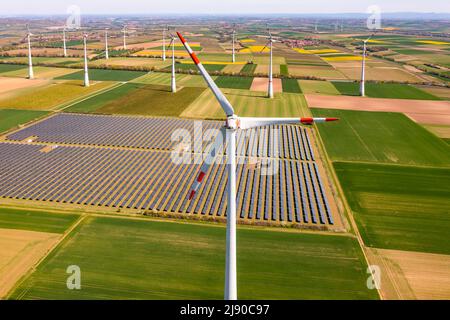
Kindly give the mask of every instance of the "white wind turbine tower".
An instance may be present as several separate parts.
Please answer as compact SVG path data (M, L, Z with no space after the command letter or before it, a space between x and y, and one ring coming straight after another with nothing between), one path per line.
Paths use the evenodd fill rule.
M63 31L63 49L64 57L67 57L67 53L66 40L66 29L64 26Z
M169 48L172 47L172 64L171 83L171 90L174 94L175 93L177 92L176 83L175 63L175 42L176 38L174 35L170 34L171 38L171 42L170 43Z
M268 97L273 99L274 95L273 84L273 44L275 41L273 38L269 28L268 29L267 28L269 35L269 40L268 42L261 51L261 54L268 46L270 50L269 73L268 93Z
M162 48L163 46L162 55L162 60L165 61L166 59L166 48L165 41L166 31L168 28L166 25L164 28L163 26L162 42Z
M232 37L232 62L235 63L235 42L236 34L235 25L233 26Z
M108 30L106 27L105 32L105 59L107 59L108 61L109 57L108 41Z
M365 95L365 72L366 56L366 52L367 42L373 37L373 33L370 37L365 40L364 40L363 44L362 63L361 81L360 86L360 96L364 97Z
M200 186L211 165L214 161L223 142L223 136L226 132L228 181L227 186L227 218L226 241L225 290L224 295L226 300L237 300L237 279L236 256L236 139L237 131L278 124L311 124L315 122L322 122L339 120L336 118L250 118L238 117L234 112L233 107L212 79L189 45L181 34L177 32L178 36L196 65L221 106L226 115L227 119L225 124L213 145L201 168L199 175L189 195L189 199L192 200Z
M29 66L28 79L34 79L34 75L33 68L32 60L31 43L31 36L33 36L33 35L30 31L28 24L27 26L27 33L28 51L28 60Z
M90 85L89 81L88 66L87 47L87 39L88 35L86 32L83 36L84 40L84 85L85 87L89 87Z
M126 40L126 34L127 30L126 29L126 25L124 25L122 30L123 34L123 49L125 50L127 49Z

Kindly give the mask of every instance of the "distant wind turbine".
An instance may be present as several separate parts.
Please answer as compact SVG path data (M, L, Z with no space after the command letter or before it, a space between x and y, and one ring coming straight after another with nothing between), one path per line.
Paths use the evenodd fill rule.
M67 53L66 40L66 29L64 26L63 31L63 49L64 57L67 57Z
M360 94L363 98L365 95L365 72L366 56L366 52L367 42L373 37L373 33L370 37L365 40L364 40L363 44L362 63L361 81L360 86Z
M126 50L127 50L126 39L126 34L127 30L126 29L126 25L124 25L122 30L123 34L123 49Z
M226 121L210 150L208 155L200 170L198 177L189 195L189 201L194 198L211 166L214 162L223 144L223 136L226 135L227 153L227 162L226 167L228 172L227 193L227 213L226 246L225 284L224 297L227 300L237 300L237 270L236 215L236 139L238 131L272 125L289 124L305 124L310 125L316 122L325 122L339 120L336 118L257 118L239 117L234 113L234 109L226 97L213 80L189 45L181 34L177 32L178 36L218 101L227 117Z
M235 41L236 33L235 26L233 26L232 37L232 61L234 64L235 60Z
M163 26L162 42L162 48L163 46L162 55L162 60L165 61L166 59L166 48L165 41L166 31L168 28L168 26L165 26L164 28Z
M87 47L87 41L88 35L86 32L83 36L84 40L84 85L85 87L89 87L90 85L89 81L88 66Z
M29 66L28 79L34 79L33 65L32 61L31 42L31 36L33 36L33 35L30 31L28 24L27 27L27 33L28 51L28 58Z
M268 28L267 30L269 35L268 39L270 40L268 42L261 51L261 54L268 46L270 50L269 72L269 76L268 91L268 97L273 99L274 95L273 84L273 44L275 41L272 36L270 29Z
M170 48L171 46L172 50L172 64L171 83L171 89L172 93L176 93L177 92L176 83L175 63L175 42L176 38L174 35L170 34L171 40L169 47Z
M105 29L105 59L109 59L109 55L108 42L108 29Z

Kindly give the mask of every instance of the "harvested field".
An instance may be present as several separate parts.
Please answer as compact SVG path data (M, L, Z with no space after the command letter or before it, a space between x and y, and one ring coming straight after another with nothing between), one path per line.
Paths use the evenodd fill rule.
M380 266L382 274L381 283L381 289L383 297L390 300L409 300L413 299L426 300L450 300L450 255L445 255L382 249L368 249L370 260Z
M450 125L450 102L446 101L415 100L401 99L391 99L371 98L344 96L328 96L307 94L305 97L310 107L313 108L339 109L344 110L358 110L384 112L399 112L404 113L419 123Z
M250 88L251 91L256 91L267 92L268 90L268 83L269 79L267 78L253 78L253 81ZM273 78L273 85L274 93L279 93L283 92L282 87L282 83L281 79L277 78Z
M269 71L269 66L267 65L262 64L258 64L254 72L256 74L264 74L268 75ZM280 65L278 64L274 64L273 67L273 74L280 74Z
M90 87L84 87L81 82L71 81L73 82L55 83L29 91L19 97L16 97L0 100L0 108L11 109L40 110L52 110L60 105L93 93L111 86L111 83L103 82L91 83Z
M217 226L98 217L86 218L74 234L58 248L54 254L45 259L39 267L9 298L15 299L223 299L224 247L225 227ZM239 297L243 299L377 299L376 291L366 289L366 266L356 240L351 237L329 235L331 236L238 228L238 251ZM80 265L83 271L82 290L69 290L59 284L66 282L66 269L68 264Z
M35 55L44 56L46 55L51 56L58 55L63 56L63 52L62 45L61 43L61 48L33 48L32 50L32 54ZM16 49L12 50L6 51L10 56L28 54L28 50L26 49ZM82 50L76 50L68 48L67 49L67 54L70 56L76 56L83 57L84 55L84 51ZM93 52L93 51L89 49L88 54L94 53Z
M448 139L450 139L450 125L423 125L424 127L433 133L437 136L441 138Z
M233 73L237 73L241 72L244 67L247 64L228 64L230 65L226 65L224 69L221 71L226 72Z
M334 161L355 161L378 162L413 165L434 166L450 166L450 148L440 139L403 115L398 113L380 113L340 110L312 109L314 116L322 116L339 117L340 121L331 125L322 125L318 127L329 155Z
M16 282L30 270L57 242L60 238L60 234L8 229L0 229L0 299L4 298L8 292L12 289Z
M394 68L372 67L366 67L366 79L376 81L388 81L411 82L416 83L423 82L423 80L409 71L399 68ZM361 65L356 67L340 67L336 70L338 70L347 78L353 80L359 80L361 77Z
M330 67L309 66L289 65L289 73L294 76L301 76L308 77L308 76L321 78L328 79L347 79L342 73L335 69Z
M14 95L17 90L20 92L24 89L37 87L42 86L49 83L47 82L49 81L37 79L32 81L28 79L14 78L8 78L0 77L0 100L5 98L11 95Z
M51 79L59 77L66 75L72 74L78 71L77 69L61 68L34 66L33 68L35 79ZM24 68L26 69L21 69L14 71L7 72L2 74L2 76L7 77L17 77L24 78L28 77L28 68Z
M286 93L279 93L275 95L274 99L268 99L265 92L261 92L232 89L224 89L223 91L235 109L236 113L241 116L266 117L288 117L309 116L309 111L303 95ZM181 117L207 119L224 119L224 114L210 90L205 90L181 115Z
M299 82L302 92L306 94L313 94L334 95L340 95L340 93L332 83L327 81L305 80L299 80Z

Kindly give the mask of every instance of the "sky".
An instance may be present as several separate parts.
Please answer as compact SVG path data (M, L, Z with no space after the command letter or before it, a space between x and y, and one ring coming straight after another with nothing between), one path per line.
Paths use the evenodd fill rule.
M450 12L450 0L444 0L363 0L256 0L162 0L158 1L152 0L37 0L6 0L0 7L0 15L43 14L66 14L67 8L71 5L79 6L82 14L134 14L138 13L143 14L184 13L188 14L197 13L220 14L247 14L252 13L259 14L282 13L365 13L367 8L371 5L378 5L383 12L429 12L446 13Z

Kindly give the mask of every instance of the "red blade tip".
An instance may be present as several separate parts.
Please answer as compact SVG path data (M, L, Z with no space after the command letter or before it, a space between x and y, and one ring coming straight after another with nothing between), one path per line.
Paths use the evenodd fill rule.
M195 195L196 191L195 193L195 190L192 190L189 196L189 200L192 200Z
M340 119L338 118L326 118L326 120L327 122L332 121L337 121Z

